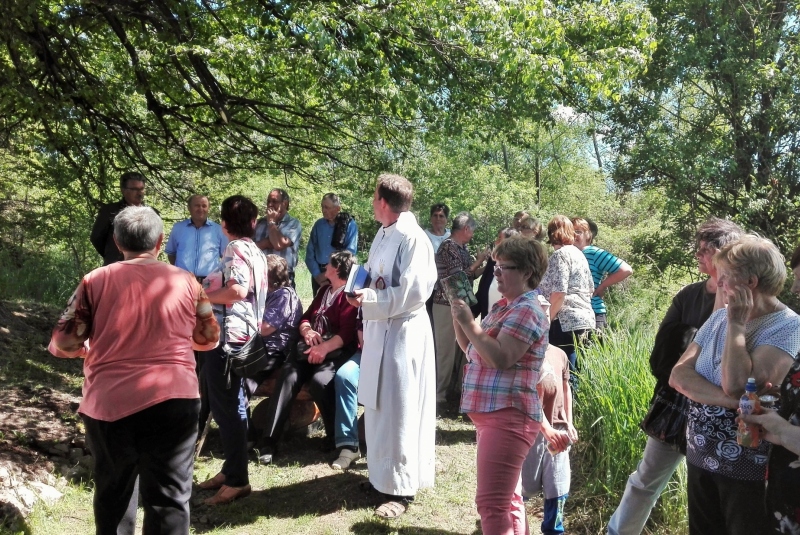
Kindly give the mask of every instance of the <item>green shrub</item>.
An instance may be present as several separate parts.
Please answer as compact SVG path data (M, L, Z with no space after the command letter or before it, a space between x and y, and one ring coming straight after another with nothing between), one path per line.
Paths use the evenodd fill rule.
M608 330L603 342L583 349L578 356L581 368L580 384L575 396L575 421L580 434L581 446L575 463L583 483L582 493L589 497L603 497L594 504L598 509L596 518L607 520L620 501L629 474L635 469L644 449L646 436L637 426L648 410L655 381L649 370L649 357L652 347L655 329L620 330ZM682 533L686 531L686 494L685 469L682 465L666 489L651 519L660 533Z
M61 307L65 306L83 274L75 262L69 255L54 248L43 252L0 247L0 263L3 267L0 271L0 294L5 299L19 299L36 301Z

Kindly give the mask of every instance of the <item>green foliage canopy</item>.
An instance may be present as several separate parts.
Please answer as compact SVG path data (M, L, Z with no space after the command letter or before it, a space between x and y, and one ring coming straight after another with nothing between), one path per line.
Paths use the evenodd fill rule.
M46 154L57 154L82 184L84 196L97 198L95 187L111 184L119 168L135 166L179 187L177 176L188 167L208 172L275 169L303 174L314 160L342 161L353 147L366 152L384 146L402 146L406 134L446 124L455 127L480 117L506 123L522 116L544 118L556 102L597 94L617 94L626 76L645 64L651 47L649 14L634 2L596 5L580 2L554 8L548 1L505 2L433 0L398 2L379 0L281 2L272 0L213 1L135 0L64 1L35 0L1 3L0 26L4 46L0 54L0 133L7 142L38 143Z
M658 22L656 36L659 45L647 70L635 80L627 94L609 109L612 126L610 138L619 155L613 166L614 181L626 189L661 187L669 199L666 230L684 238L667 243L670 238L663 233L654 243L660 243L665 260L673 257L673 246L684 244L700 220L710 215L733 218L744 226L774 238L786 253L796 243L800 226L800 171L797 159L800 148L800 101L796 98L800 82L797 2L736 0L652 0L647 4Z

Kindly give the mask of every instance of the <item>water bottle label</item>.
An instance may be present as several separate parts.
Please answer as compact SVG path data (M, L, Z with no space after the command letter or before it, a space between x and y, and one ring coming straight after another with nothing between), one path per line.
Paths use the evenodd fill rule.
M752 414L755 408L755 404L753 400L747 399L748 400L742 399L740 405L741 413L747 415Z

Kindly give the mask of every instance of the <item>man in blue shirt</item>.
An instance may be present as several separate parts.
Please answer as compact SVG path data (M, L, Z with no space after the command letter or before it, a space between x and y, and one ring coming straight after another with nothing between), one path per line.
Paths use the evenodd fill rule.
M335 193L328 193L323 196L321 203L322 218L316 221L312 228L306 250L305 262L312 276L312 291L315 296L320 287L328 284L325 274L325 268L331 253L343 250L348 250L355 256L357 252L358 230L356 221L345 214L341 214L340 198ZM337 216L339 225L346 225L343 241L334 245L334 235L337 228Z
M201 281L216 267L228 243L220 225L208 220L209 204L208 198L202 195L191 195L187 202L188 207L191 217L175 224L172 229L165 250L169 263L192 273Z
M254 241L265 255L276 254L284 258L287 262L292 287L295 288L294 274L298 258L298 250L300 243L302 228L300 221L288 214L290 199L289 195L285 190L277 188L271 191L267 198L267 208L265 216L258 221L255 230Z

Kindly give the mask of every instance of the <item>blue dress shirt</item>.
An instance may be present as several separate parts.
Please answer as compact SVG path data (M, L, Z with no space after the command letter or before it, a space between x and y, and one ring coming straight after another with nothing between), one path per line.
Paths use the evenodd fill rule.
M320 266L327 264L331 253L337 251L331 245L335 225L322 218L315 222L312 228L306 250L305 262L313 278L321 272ZM347 229L345 244L345 249L355 255L357 251L358 229L355 219L351 219Z
M176 259L175 265L196 275L202 277L206 276L215 269L228 243L220 225L209 220L202 226L198 228L194 226L190 218L175 224L172 229L165 249L166 255L174 255Z

